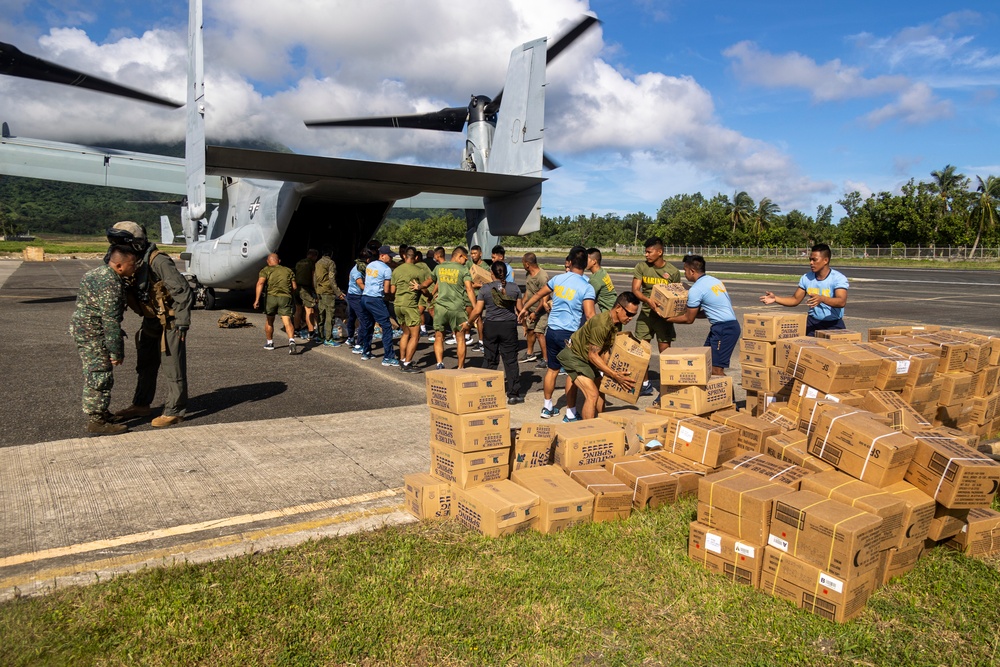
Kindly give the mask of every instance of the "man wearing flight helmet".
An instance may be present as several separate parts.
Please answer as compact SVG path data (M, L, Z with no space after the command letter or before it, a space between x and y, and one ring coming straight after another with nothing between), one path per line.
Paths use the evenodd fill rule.
M131 406L116 414L124 418L144 417L150 414L158 376L162 374L167 383L163 414L153 419L151 424L155 427L167 427L181 422L185 416L187 399L186 354L186 335L190 325L194 295L187 280L180 274L170 257L148 241L144 228L135 222L122 221L107 229L109 243L131 245L140 255L139 267L127 287L128 306L142 317L142 324L135 338L137 353L136 368L138 379Z

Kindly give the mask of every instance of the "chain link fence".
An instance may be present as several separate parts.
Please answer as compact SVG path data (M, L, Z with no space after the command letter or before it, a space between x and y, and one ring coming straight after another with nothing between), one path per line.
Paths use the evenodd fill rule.
M907 247L900 246L884 247L831 247L832 258L869 259L915 259L945 261L970 260L985 261L1000 261L1000 247L977 247L973 253L971 247L959 246L949 246L927 247L923 246ZM791 259L808 257L810 251L809 247L787 248L732 247L707 246L666 246L665 254L673 256L682 256L686 254L697 254L706 257L773 258ZM614 248L614 252L623 255L642 255L644 250L642 246L619 245Z

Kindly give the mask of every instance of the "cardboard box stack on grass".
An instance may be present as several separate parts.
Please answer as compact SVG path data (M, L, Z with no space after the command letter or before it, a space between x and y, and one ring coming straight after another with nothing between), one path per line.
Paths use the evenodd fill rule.
M724 464L727 470L704 477L700 482L697 520L691 525L689 556L713 571L792 602L823 617L840 622L860 614L872 592L887 581L912 569L924 550L944 544L976 557L1000 552L1000 514L990 508L1000 483L1000 464L975 449L980 435L1000 430L994 400L1000 366L999 340L957 331L899 328L870 330L867 344L852 335L830 335L824 338L777 338L778 329L754 314L743 330L775 344L773 365L792 379L787 403L771 404L760 418L781 430L766 437L759 455L748 451ZM746 418L719 411L712 418L744 429L742 443L747 451L762 434L741 424ZM744 368L743 377L755 382L762 373Z
M800 314L748 313L743 317L743 335L738 350L741 369L741 383L747 394L747 407L754 416L760 416L771 404L787 402L791 389L791 378L786 374L784 361L778 357L778 342L805 335L806 315Z

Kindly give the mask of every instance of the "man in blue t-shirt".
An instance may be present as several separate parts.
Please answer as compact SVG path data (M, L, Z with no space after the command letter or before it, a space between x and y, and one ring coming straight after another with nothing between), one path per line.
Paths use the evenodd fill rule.
M372 358L371 347L373 332L372 322L378 322L382 331L382 340L384 352L382 365L398 367L399 363L395 356L393 346L392 327L384 296L390 290L392 270L388 264L395 254L388 245L378 247L378 260L370 262L365 269L364 287L361 300L362 307L369 325L364 331L361 358L367 360Z
M690 324L699 316L699 312L710 321L710 329L704 345L711 348L712 358L712 375L723 376L730 363L731 355L741 335L741 329L724 284L719 280L706 274L706 266L704 258L699 255L686 255L683 259L685 279L692 285L688 291L687 311L679 316L667 318L667 322L685 324Z
M809 307L806 330L806 336L814 336L816 330L837 329L845 329L843 314L847 300L848 280L843 274L830 268L831 250L827 244L818 244L812 247L809 260L811 271L803 275L794 295L790 297L779 297L769 291L759 298L763 304L777 303L784 306L795 307L808 295L807 303Z
M570 263L570 271L556 275L524 304L518 315L520 322L524 322L532 306L551 295L551 302L548 325L545 336L548 366L543 382L544 405L540 417L547 419L557 415L559 410L553 407L552 397L561 367L557 359L559 353L566 345L573 333L580 328L585 321L596 314L594 289L584 275L588 261L587 249L577 245L571 250L567 259ZM567 413L564 422L578 421L575 410L577 391L571 379L567 375L566 389Z

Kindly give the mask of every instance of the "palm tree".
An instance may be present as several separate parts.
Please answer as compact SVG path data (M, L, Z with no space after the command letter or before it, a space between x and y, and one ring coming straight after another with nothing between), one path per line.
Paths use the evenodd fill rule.
M933 179L932 185L937 192L941 201L941 211L935 220L932 240L936 245L940 221L951 212L950 203L956 190L965 188L966 176L962 174L956 173L956 167L949 164L939 171L932 171L931 175Z
M985 180L977 175L978 186L976 190L979 195L970 213L970 222L978 222L978 228L976 237L969 256L974 256L975 250L981 238L983 230L992 228L1000 215L997 210L1000 200L1000 178L990 175Z
M764 229L768 227L772 218L780 213L780 207L765 196L759 203L753 218L754 222L754 232L758 240Z
M734 234L739 225L744 225L751 217L754 206L753 200L745 190L734 194L734 198L727 211L727 216L733 224L732 230Z

